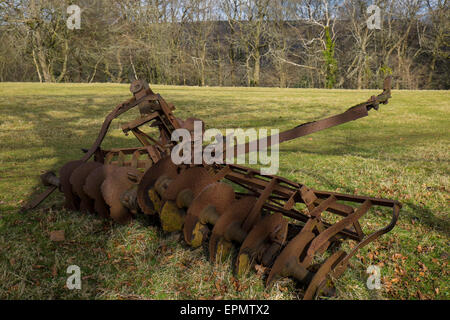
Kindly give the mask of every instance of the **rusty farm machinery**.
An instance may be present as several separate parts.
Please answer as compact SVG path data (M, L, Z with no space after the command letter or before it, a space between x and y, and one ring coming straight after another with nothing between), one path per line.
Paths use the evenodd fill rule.
M235 247L234 268L237 275L241 275L260 263L269 270L265 285L270 286L280 277L292 277L304 288L304 299L312 299L330 291L332 280L338 278L345 270L351 258L361 248L392 229L397 221L401 204L393 200L316 190L276 175L262 175L259 170L235 164L220 163L193 165L173 163L170 155L177 142L171 141L171 133L182 127L192 133L196 119L190 118L183 121L173 115L175 107L153 92L145 81L137 80L131 84L132 98L118 105L105 119L97 138L81 159L66 163L59 171L59 178L51 171L40 176L47 189L25 206L25 210L34 208L56 189L61 191L65 198L65 208L99 215L123 224L129 222L137 214L151 215L157 218L164 232L182 232L184 240L189 246L196 247L205 246L210 260L214 263L230 254ZM303 124L279 134L280 143L367 116L369 111L387 103L391 92L391 78L386 78L382 93L335 116ZM142 146L134 148L101 149L101 145L112 120L134 107L139 109L140 117L121 126L125 134L133 133ZM369 233L364 231L361 220L373 207L389 207L392 213L391 221L384 227ZM149 125L159 130L159 138L152 137L140 129ZM344 249L345 242L353 242L349 249ZM242 150L249 152L248 142Z

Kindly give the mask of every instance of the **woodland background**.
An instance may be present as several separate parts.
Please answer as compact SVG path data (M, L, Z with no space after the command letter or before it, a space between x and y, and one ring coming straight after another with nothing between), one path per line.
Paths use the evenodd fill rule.
M128 82L136 78L143 78L152 83L161 84L215 86L264 86L320 88L375 88L386 75L393 74L396 89L450 89L449 64L449 35L450 13L447 0L339 1L311 0L168 0L80 0L76 1L0 0L0 81L81 82ZM76 3L81 9L81 30L71 30L66 27L67 7ZM366 22L371 14L366 11L372 3L381 8L381 29L369 29Z

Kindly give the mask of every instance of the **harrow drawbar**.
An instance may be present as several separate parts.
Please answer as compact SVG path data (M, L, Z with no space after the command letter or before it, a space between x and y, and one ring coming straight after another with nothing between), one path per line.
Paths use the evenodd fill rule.
M270 269L265 284L271 287L279 277L291 277L300 283L305 290L304 299L311 299L330 292L333 280L339 277L345 270L352 256L361 248L392 229L396 224L401 206L398 201L316 190L276 175L262 175L258 170L234 164L175 165L169 154L176 144L169 139L174 129L183 128L193 132L194 117L183 121L173 116L174 107L166 102L160 95L153 93L144 81L136 81L130 86L134 97L128 101L119 105L107 116L97 139L81 159L66 163L59 171L59 178L50 171L40 177L48 189L28 205L26 209L35 207L57 188L64 193L66 209L97 214L123 224L129 222L138 214L152 215L158 218L164 232L182 232L184 241L191 247L208 246L207 254L212 264L227 257L235 250L234 269L238 277L253 269L255 264L260 264ZM383 93L349 109L340 115L301 125L280 134L280 142L292 139L366 116L369 110L387 102L390 96L390 79L386 79ZM102 150L100 146L112 120L137 105L140 111L140 117L122 126L124 133L133 133L142 145L141 147ZM362 220L375 207L384 207L391 209L391 220L386 226L378 230L366 231ZM148 125L158 128L161 136L157 139L146 134L140 128ZM352 250L345 251L345 242L354 242ZM249 152L248 143L242 151ZM240 152L236 145L236 156Z

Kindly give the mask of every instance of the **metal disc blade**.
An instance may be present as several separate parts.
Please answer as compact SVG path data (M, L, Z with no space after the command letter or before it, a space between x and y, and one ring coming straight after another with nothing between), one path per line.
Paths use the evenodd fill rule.
M124 167L112 166L112 168L106 172L104 181L101 186L101 192L105 201L110 207L110 216L118 223L124 224L130 221L132 217L130 210L125 206L121 200L124 192L130 189L135 185L129 178L129 174L138 175L140 174L137 169L130 167Z
M98 162L87 162L78 166L72 173L69 180L72 186L72 190L80 199L80 211L93 213L95 212L94 205L94 200L87 195L83 189L87 176L95 169L103 165Z
M146 171L144 175L140 181L138 186L137 197L138 204L142 211L146 214L154 214L155 210L154 206L149 196L149 191L153 188L154 184L158 178L163 175L173 179L178 175L177 169L178 167L171 160L170 156L167 156L159 161Z
M105 172L112 170L113 166L111 165L103 165L91 171L91 173L87 177L83 189L86 194L92 199L94 200L94 208L96 213L105 218L110 217L110 211L109 207L106 203L101 192L101 186L105 179Z
M79 166L85 162L80 160L74 160L76 161L71 161L65 164L59 171L60 182L61 190L64 194L65 198L65 203L64 208L71 210L79 210L80 201L79 197L73 192L71 183L70 182L70 177L73 171Z
M185 240L189 245L192 238L192 234L198 220L202 212L208 207L212 208L217 215L221 215L231 204L235 199L235 193L231 185L219 182L217 182L207 185L193 201L187 210L187 214L184 225L183 230Z

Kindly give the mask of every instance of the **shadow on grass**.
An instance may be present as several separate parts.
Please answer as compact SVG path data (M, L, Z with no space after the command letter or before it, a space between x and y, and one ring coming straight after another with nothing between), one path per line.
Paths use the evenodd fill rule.
M387 159L376 155L386 154L390 160L407 162L426 161L439 162L439 160L420 158L412 158L403 156L399 157L389 155L396 153L389 151L396 148L408 149L408 147L420 145L425 145L436 138L436 134L427 132L425 133L417 133L405 135L399 135L405 139L400 140L400 138L394 140L395 137L384 135L380 135L380 133L376 133L372 136L366 133L355 135L350 135L335 137L328 135L326 137L326 143L321 142L325 137L321 136L323 133L315 136L311 135L315 141L317 147L309 145L313 142L308 141L308 146L302 146L301 142L285 147L281 147L283 152L302 152L308 154L313 154L327 156L341 156L354 154L369 159L374 159L383 160ZM349 133L358 131L354 129L349 129ZM340 133L344 130L339 127Z
M418 205L410 201L404 203L404 207L400 214L411 219L418 221L418 223L426 227L440 231L448 238L450 238L450 220L436 217L432 210L428 209L427 207ZM407 206L411 210L405 210Z

